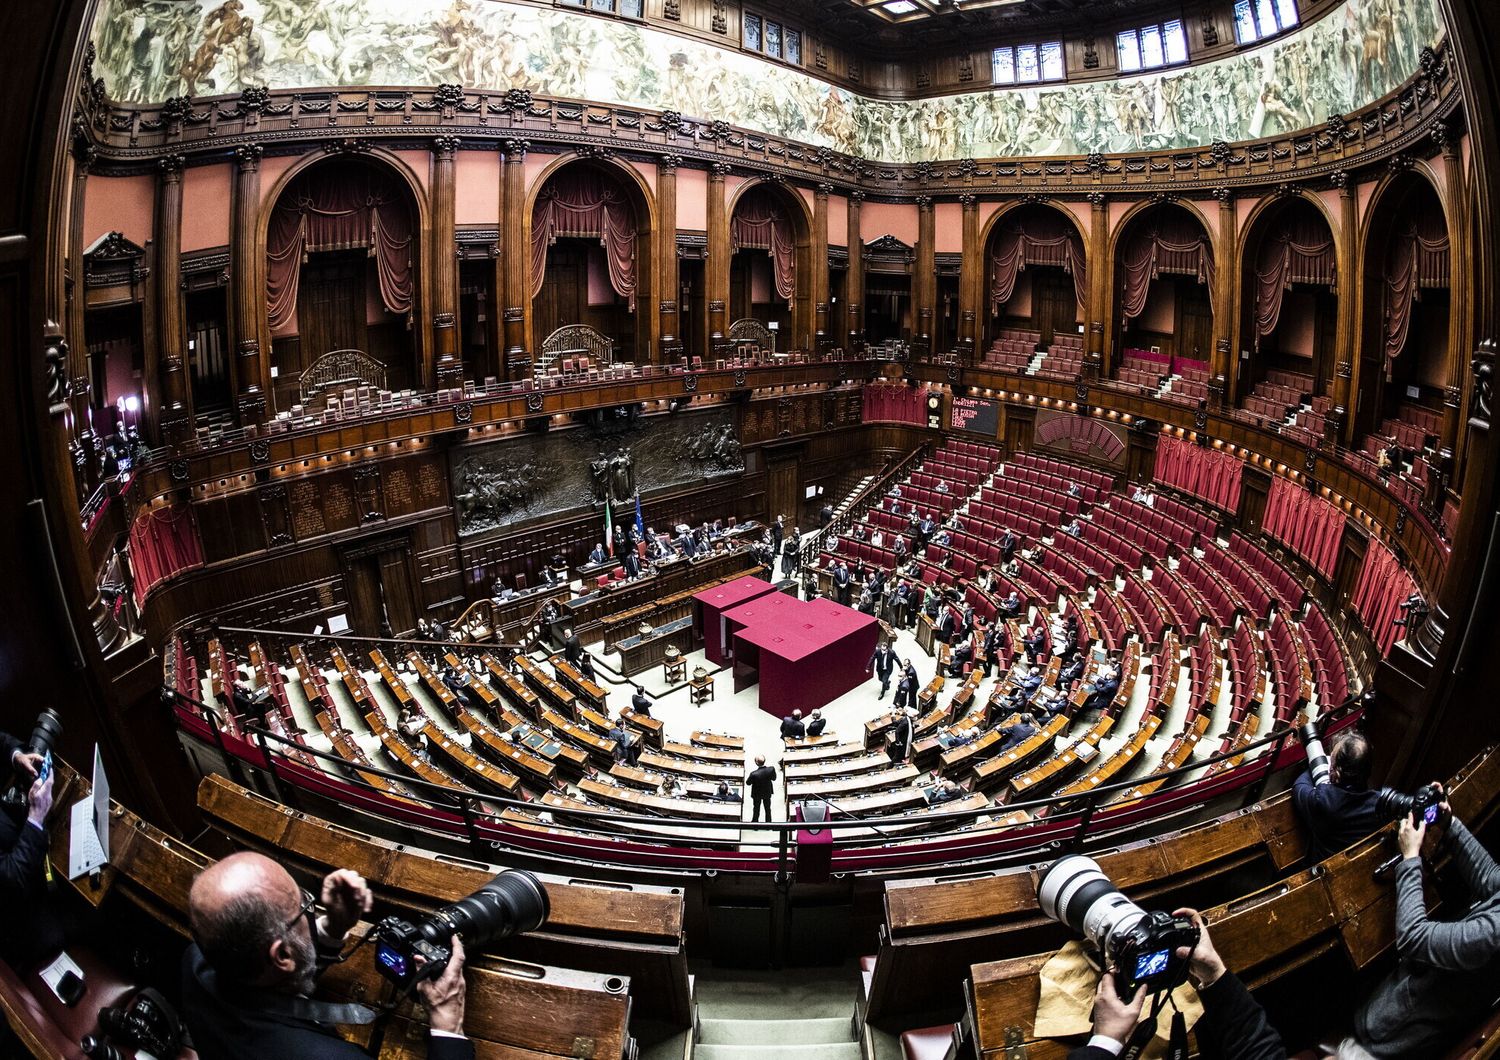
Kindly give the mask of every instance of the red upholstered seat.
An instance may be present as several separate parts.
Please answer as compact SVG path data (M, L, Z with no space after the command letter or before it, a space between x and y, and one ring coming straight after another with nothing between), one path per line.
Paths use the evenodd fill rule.
M902 1033L900 1040L904 1060L944 1060L949 1056L954 1040L954 1025L947 1024L931 1027L916 1029Z

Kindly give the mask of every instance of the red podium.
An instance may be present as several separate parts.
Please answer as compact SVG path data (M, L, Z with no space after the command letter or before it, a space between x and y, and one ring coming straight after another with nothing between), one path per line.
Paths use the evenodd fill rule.
M760 686L759 708L782 719L799 709L805 714L832 701L863 682L878 636L878 623L873 617L825 599L805 602L780 594L757 599L726 612L722 618L733 632L735 691L759 682Z
M722 620L724 612L775 591L772 583L752 576L745 576L696 593L693 598L693 626L695 638L703 642L706 658L719 666L727 665L732 655L732 638L734 630Z

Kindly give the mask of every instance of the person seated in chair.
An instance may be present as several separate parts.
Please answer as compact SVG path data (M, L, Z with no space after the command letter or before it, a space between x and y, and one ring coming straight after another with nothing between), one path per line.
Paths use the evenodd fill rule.
M825 729L827 723L825 718L821 715L821 710L815 709L812 712L805 728L805 734L807 738L815 738L821 736Z
M965 793L958 783L950 779L944 779L936 786L927 790L928 805L936 805L961 798Z
M1095 684L1092 692L1085 702L1083 707L1084 711L1102 711L1111 704L1121 685L1119 668L1112 668L1103 674Z
M588 562L592 565L599 565L605 563L608 557L605 547L602 543L597 543L589 554Z
M935 488L935 492L941 494L947 494L950 492L950 488L946 480L940 480Z
M206 1060L258 1060L276 1056L309 1060L355 1060L366 1055L363 1049L339 1037L333 1029L339 1011L312 999L320 972L337 959L346 935L374 903L366 881L355 872L339 868L325 876L316 895L302 890L282 866L259 853L243 852L230 855L203 871L193 882L187 898L193 941L184 954L181 1010L198 1055ZM453 955L440 975L415 986L429 1026L426 1053L431 1060L473 1060L474 1044L464 1037L465 955L461 939L455 934L449 942Z
M1017 721L1000 729L1002 739L996 753L1003 754L1034 736L1039 730L1037 726L1035 717L1029 713L1023 713Z
M1020 683L1020 687L1028 699L1040 688L1043 678L1040 667L1033 665Z
M1050 637L1049 630L1039 622L1028 635L1023 638L1023 645L1027 653L1030 662L1034 664L1050 655Z
M1007 618L1016 618L1020 616L1023 610L1023 604L1016 590L1011 590L1001 604L999 609L1002 617Z
M973 648L972 641L965 639L959 643L950 655L949 676L956 677L963 677L967 667L972 666L973 656Z
M1081 677L1084 671L1086 663L1082 654L1075 651L1069 658L1059 673L1058 682L1058 687L1071 691L1072 687Z

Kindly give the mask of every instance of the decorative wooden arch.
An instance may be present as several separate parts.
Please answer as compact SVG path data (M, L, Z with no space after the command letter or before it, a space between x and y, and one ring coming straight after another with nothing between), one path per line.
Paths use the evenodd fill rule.
M387 368L363 351L352 349L333 350L318 358L304 370L298 380L301 397L304 405L321 391L364 385L385 389L387 381Z
M761 321L751 318L743 318L730 324L727 334L728 339L732 342L756 342L769 351L775 352L776 334L769 329Z
M614 352L614 341L589 325L573 324L558 328L545 338L539 347L534 369L539 374L545 372L554 365L571 357L582 356L588 359L592 367L608 367L613 364Z
M395 174L408 192L413 210L413 238L416 244L412 257L416 275L412 312L414 321L430 321L432 273L428 263L431 252L432 207L423 182L405 161L396 154L378 146L372 146L354 156L359 162L386 169ZM291 183L308 170L318 165L333 165L352 156L308 153L301 156L277 179L269 191L263 195L256 221L255 246L258 339L261 352L261 387L270 402L275 391L271 376L272 344L265 294L267 249L270 220L282 196ZM428 326L412 326L413 353L421 378L430 375L427 360L434 346Z

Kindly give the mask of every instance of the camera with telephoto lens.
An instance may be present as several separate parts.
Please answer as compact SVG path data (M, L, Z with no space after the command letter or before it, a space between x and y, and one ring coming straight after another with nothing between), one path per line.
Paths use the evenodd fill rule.
M1443 791L1435 784L1429 784L1412 793L1405 793L1386 787L1379 790L1377 797L1377 808L1393 820L1409 813L1414 824L1420 819L1430 826L1437 823L1442 815L1441 804L1444 799Z
M176 1057L181 1050L184 1037L182 1024L175 1011L160 993L150 988L143 988L134 994L126 1004L101 1008L98 1018L99 1030L114 1041L131 1046L157 1057Z
M49 707L42 710L38 717L29 740L20 748L21 753L45 756L50 753L63 730L62 719L56 711ZM14 784L4 792L3 801L12 805L24 805L31 782L16 766Z
M1308 722L1298 729L1298 735L1305 751L1308 770L1315 785L1330 783L1331 773L1329 757L1321 741L1316 722Z
M536 929L549 917L550 905L546 890L536 877L522 869L502 872L478 891L414 923L395 916L385 917L376 927L376 965L380 972L403 990L419 981L440 975L452 956L450 941L457 934L470 948Z
M1043 874L1038 887L1038 901L1043 913L1083 936L1095 951L1103 968L1112 968L1119 997L1129 1000L1141 985L1154 992L1173 989L1185 980L1189 961L1176 955L1179 948L1194 949L1201 931L1189 918L1160 911L1147 912L1124 896L1090 857L1074 855L1057 860Z

